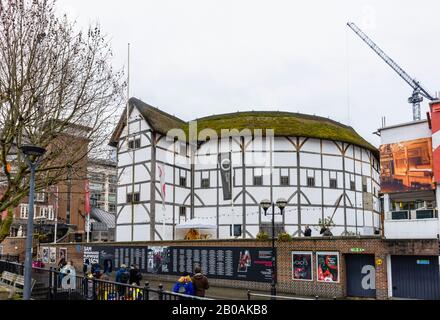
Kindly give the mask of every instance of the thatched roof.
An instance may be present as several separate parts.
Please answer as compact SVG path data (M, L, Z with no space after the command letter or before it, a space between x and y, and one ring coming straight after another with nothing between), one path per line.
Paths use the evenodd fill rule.
M210 116L197 119L197 131L199 132L204 129L214 129L219 135L222 129L236 129L240 131L244 129L249 129L252 131L255 129L273 129L275 136L305 137L321 139L344 142L356 145L372 151L377 155L379 150L364 139L351 127L327 118L317 116L298 113L271 111L251 111L249 112L239 112ZM187 134L189 130L189 123L175 117L149 105L137 99L132 98L130 101L130 108L137 107L139 111L146 120L152 129L164 135L171 129L178 128L184 130ZM110 144L116 146L120 133L126 122L124 113L119 124L112 137Z

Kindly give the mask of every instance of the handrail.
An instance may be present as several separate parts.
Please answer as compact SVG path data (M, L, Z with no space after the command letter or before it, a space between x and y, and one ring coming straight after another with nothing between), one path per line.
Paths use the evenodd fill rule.
M314 300L318 300L319 297L317 296L314 298L296 297L286 296L274 295L276 296L265 294L252 293L248 290L247 296L248 294L248 299L249 301L251 296L259 297L263 297L267 298L276 299L281 298L279 299L294 300L308 300L312 301Z

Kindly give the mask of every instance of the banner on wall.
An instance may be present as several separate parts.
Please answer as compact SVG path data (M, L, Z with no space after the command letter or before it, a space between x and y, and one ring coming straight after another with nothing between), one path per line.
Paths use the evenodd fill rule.
M59 248L59 260L60 260L64 258L66 261L67 263L67 248Z
M55 264L56 262L56 247L50 247L49 250L49 263L51 264Z
M434 190L433 177L432 148L432 138L423 138L419 139L388 144L380 146L380 161L381 167L380 171L381 187L381 192L386 193L401 192L421 190Z
M319 252L316 254L317 260L317 280L321 282L339 282L339 252Z
M264 248L214 247L179 247L175 246L129 247L91 246L84 246L84 261L88 258L91 264L98 263L103 267L106 260L111 260L112 264L116 270L123 264L128 267L133 264L139 266L139 270L143 273L163 274L179 276L186 272L193 274L195 266L200 266L204 274L209 278L225 279L262 282L270 282L272 279L272 252L270 248Z
M48 264L49 262L49 247L42 247L42 261L43 263Z
M220 168L221 179L222 183L223 196L223 200L231 200L232 198L232 170L231 153L219 153L218 156L218 164Z
M84 246L83 256L83 260L89 259L90 264L99 263L102 267L111 265L112 269L118 270L121 265L124 264L128 267L132 265L137 265L141 273L142 272L147 272L147 247L125 247L119 246L115 247L111 246Z
M148 247L147 262L147 272L157 274L166 274L170 272L169 268L171 260L170 259L170 247Z
M150 273L176 275L180 275L186 272L193 274L195 266L200 266L204 274L209 278L264 282L270 282L272 278L271 265L272 267L272 253L270 248L248 248L226 247L148 247L148 264Z
M292 252L292 276L293 280L297 280L312 281L313 279L312 256L312 252Z

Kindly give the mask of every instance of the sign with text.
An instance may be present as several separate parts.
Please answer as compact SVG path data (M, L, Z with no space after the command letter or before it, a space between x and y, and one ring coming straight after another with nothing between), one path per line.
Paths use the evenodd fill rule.
M272 278L271 268L272 266L272 253L270 248L248 248L226 247L148 247L148 272L160 274L180 275L186 272L193 274L195 266L200 266L204 274L209 278L229 279L238 280L262 282L270 282Z
M113 266L117 269L123 264L124 264L128 267L133 264L134 265L138 265L140 272L147 272L147 247L129 247L115 246L117 247L109 246L84 246L84 254L83 256L84 262L87 258L91 264L97 263L103 266L105 260L111 260Z

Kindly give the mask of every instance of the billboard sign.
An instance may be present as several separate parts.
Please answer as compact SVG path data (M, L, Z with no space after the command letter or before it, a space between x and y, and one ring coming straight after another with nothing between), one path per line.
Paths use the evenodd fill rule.
M434 190L433 177L432 146L431 138L418 139L382 145L380 148L381 177L381 192L386 193L405 192L409 191L430 190Z

